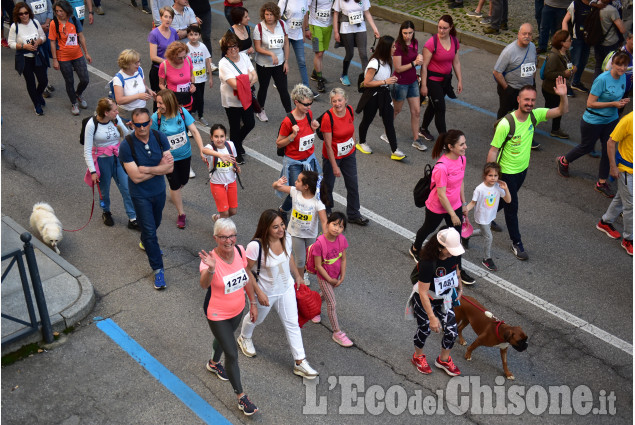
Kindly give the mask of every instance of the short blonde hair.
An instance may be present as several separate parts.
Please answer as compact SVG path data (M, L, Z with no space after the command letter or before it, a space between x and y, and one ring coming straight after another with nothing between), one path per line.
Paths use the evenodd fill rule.
M125 69L132 65L140 60L140 56L138 52L132 49L125 49L119 54L118 58L117 63L120 69Z
M178 41L173 41L167 48L165 52L165 58L174 63L178 56L182 52L189 53L189 49L186 44L182 43Z
M291 93L291 100L300 102L305 99L312 101L314 97L312 90L306 86L300 83L296 85L293 89Z
M336 87L331 90L329 94L329 101L332 101L335 96L339 95L343 97L345 101L347 101L347 97L346 92L345 90L339 87Z
M174 18L174 11L171 6L165 6L167 7L162 7L159 11L159 16L161 17L163 16L165 12L167 12L172 16L170 17Z

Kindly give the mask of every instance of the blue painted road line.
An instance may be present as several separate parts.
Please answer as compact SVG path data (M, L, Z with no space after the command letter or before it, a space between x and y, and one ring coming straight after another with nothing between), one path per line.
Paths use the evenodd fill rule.
M111 319L107 319L96 322L96 326L109 337L162 384L176 396L201 419L208 424L226 424L230 425L231 423L175 375L152 356L140 345L133 339Z
M467 108L484 114L491 117L496 117L496 113L457 99L452 99L446 98L451 102L456 103ZM553 140L559 142L572 146L576 146L579 144L569 140L552 137L548 132L541 130L535 130L535 133ZM334 59L343 60L344 57L327 50L324 54ZM476 50L472 48L467 48L460 51L459 55ZM355 61L351 61L351 65L361 69L361 63ZM224 16L224 13L213 8L211 12ZM306 49L312 49L311 45L307 43L303 43ZM219 3L220 0L209 4ZM250 26L254 27L254 24L250 23Z

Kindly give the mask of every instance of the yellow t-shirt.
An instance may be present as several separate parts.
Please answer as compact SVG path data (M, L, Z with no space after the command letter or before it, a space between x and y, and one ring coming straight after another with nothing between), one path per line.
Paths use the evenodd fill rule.
M621 119L613 131L610 136L612 140L618 142L618 149L619 155L626 161L632 164L633 160L633 113L632 111ZM618 161L618 170L632 174L634 170L630 167Z

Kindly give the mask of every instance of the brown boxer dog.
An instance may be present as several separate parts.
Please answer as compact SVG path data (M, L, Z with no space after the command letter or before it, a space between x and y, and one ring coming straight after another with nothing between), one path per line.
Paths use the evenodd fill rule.
M462 345L468 345L462 335L462 330L470 324L477 335L476 339L467 349L464 358L470 362L472 351L480 346L495 347L499 347L504 371L507 379L514 380L515 378L508 368L507 361L507 349L510 345L515 349L520 352L524 351L528 346L528 337L520 327L507 325L502 321L493 316L486 308L473 298L468 296L463 295L460 301L460 306L455 306L454 309L458 330L459 343Z

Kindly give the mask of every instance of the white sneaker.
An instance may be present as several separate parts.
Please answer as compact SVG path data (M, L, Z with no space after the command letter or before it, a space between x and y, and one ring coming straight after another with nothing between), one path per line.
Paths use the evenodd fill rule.
M308 379L315 379L319 375L317 371L311 367L305 358L299 365L295 364L293 371L294 374L304 377Z
M79 105L77 104L72 104L71 113L76 116L80 114L79 107Z
M218 70L218 67L212 62L210 68L212 73L213 72L214 72Z
M305 285L310 286L310 273L309 273L305 271L304 276Z
M367 143L359 144L359 142L356 146L357 149L366 154L372 154L372 149Z
M418 140L414 140L412 144L413 147L421 151L426 151L427 149L427 147L422 143Z
M261 112L256 114L256 117L262 122L268 122L268 118L266 114L264 108Z
M196 176L196 175L192 168L190 166L189 178L195 178Z
M256 351L251 338L244 338L241 334L237 339L238 346L239 346L243 354L248 357L252 357L256 356Z
M406 157L406 156L403 152L398 149L391 153L391 159L395 160L400 161Z
M380 137L380 139L387 143L389 143L389 141L386 134L382 134Z

